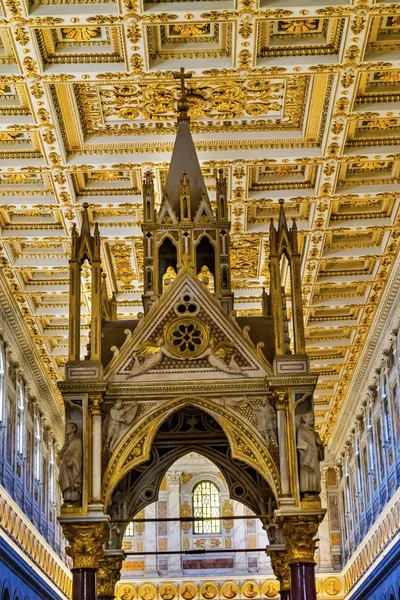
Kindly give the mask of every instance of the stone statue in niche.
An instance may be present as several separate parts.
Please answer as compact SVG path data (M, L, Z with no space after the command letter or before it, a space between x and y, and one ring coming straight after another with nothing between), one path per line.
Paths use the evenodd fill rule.
M63 497L64 503L80 503L82 494L82 475L83 455L82 440L78 430L78 425L72 421L66 424L66 438L65 443L58 456L59 472L59 482Z
M324 445L319 435L315 430L314 414L311 412L306 412L302 417L297 430L297 449L299 453L300 477L300 492L306 494L318 494L321 490L321 480L320 467L319 463L324 459Z
M272 406L270 405L269 401L266 397L262 402L261 406L253 406L253 410L257 428L262 435L268 440L269 438L273 438L276 443L277 441L277 419L276 412Z
M126 433L136 417L139 409L138 403L123 404L122 400L119 398L111 408L104 422L105 443L111 453L114 451L118 443L125 433Z

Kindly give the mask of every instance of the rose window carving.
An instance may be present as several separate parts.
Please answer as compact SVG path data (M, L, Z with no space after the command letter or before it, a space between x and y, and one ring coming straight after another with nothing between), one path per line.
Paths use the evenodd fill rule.
M183 359L192 359L196 358L207 348L209 341L209 328L198 320L193 318L181 318L173 321L166 329L165 336L165 340L169 350L178 358Z

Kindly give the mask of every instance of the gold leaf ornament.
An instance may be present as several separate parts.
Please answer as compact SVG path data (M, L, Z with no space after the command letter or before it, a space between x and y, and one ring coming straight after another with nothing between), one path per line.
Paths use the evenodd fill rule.
M279 28L287 33L294 34L298 34L307 33L316 29L318 25L318 21L315 19L309 19L305 20L299 19L295 19L291 20L279 21Z
M205 24L201 23L182 23L178 24L174 24L171 28L171 32L180 36L180 37L187 38L199 35L203 35L209 31L209 26L206 22Z
M67 28L63 28L62 31L66 39L70 40L79 41L89 41L94 38L100 35L101 31L100 27L69 27Z

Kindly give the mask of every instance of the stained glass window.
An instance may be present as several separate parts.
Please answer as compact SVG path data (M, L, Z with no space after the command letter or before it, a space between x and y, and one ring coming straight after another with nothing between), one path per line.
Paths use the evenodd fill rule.
M203 518L203 520L194 521L194 534L219 534L221 530L220 525L220 521L216 520L207 520L211 518L218 518L220 515L220 498L218 489L211 481L202 481L196 485L193 491L193 514L194 518Z

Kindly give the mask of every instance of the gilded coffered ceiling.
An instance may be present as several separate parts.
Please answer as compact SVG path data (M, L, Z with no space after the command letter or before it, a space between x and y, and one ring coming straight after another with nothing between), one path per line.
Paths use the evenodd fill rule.
M89 202L91 222L98 221L102 237L102 256L109 292L115 291L120 318L132 318L142 311L141 187L144 170L154 171L158 201L173 145L179 82L172 76L182 65L194 76L189 80L192 130L206 182L213 199L215 170L222 167L228 180L232 226L233 285L238 315L259 314L262 285L268 285L268 221L278 215L278 200L284 197L288 216L296 218L302 241L304 300L307 338L313 371L320 375L316 398L317 423L327 439L380 302L399 247L400 95L400 5L369 0L324 2L250 0L82 1L77 2L2 0L0 22L0 262L53 382L62 375L67 349L69 236L73 223L80 225L83 202ZM88 318L89 272L84 269L84 319ZM82 338L82 354L88 339Z

